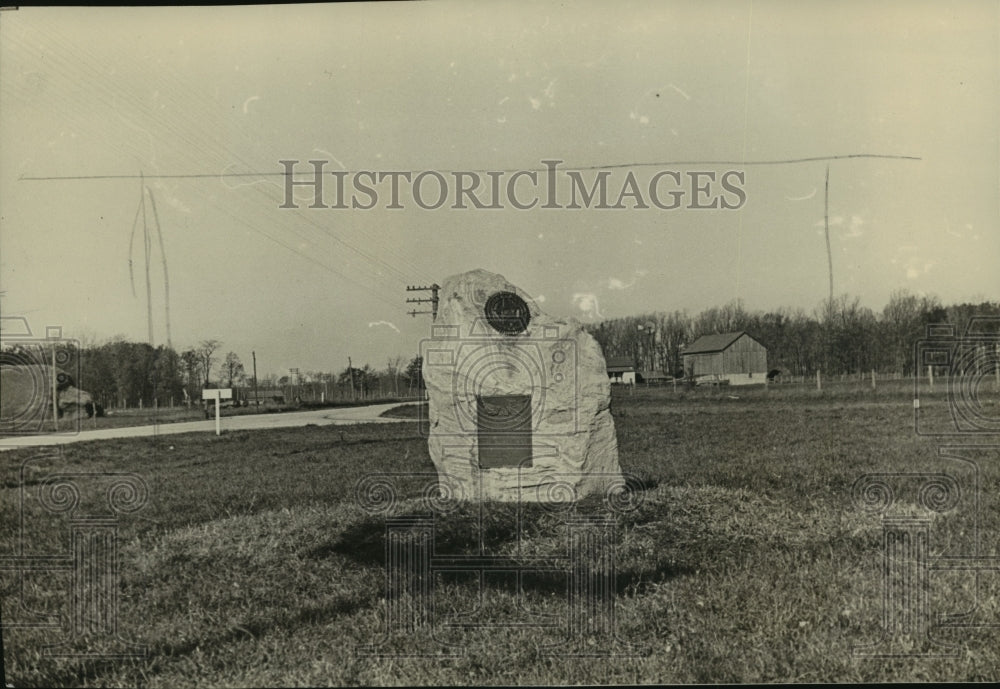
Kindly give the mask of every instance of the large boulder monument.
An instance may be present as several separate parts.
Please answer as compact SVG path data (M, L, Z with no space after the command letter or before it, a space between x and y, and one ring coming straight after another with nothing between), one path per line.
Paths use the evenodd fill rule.
M575 319L558 319L543 312L529 295L497 274L478 269L447 278L440 288L439 303L430 338L421 342L422 371L429 398L427 422L429 452L437 470L441 494L458 499L534 502L572 502L589 494L607 492L624 486L610 405L610 388L602 349Z

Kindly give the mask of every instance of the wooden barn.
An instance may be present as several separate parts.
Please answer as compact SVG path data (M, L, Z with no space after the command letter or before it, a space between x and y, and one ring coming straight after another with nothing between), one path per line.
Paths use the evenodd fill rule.
M683 350L682 355L685 374L700 382L723 383L734 385L766 383L767 367L767 350L762 344L744 331L702 336Z
M633 385L636 381L636 369L633 360L627 357L610 357L606 359L606 370L611 383L614 384L624 384Z

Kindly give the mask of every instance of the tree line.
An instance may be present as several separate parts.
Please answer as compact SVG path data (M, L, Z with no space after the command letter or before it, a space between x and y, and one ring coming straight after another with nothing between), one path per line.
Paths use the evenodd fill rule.
M702 335L746 331L768 349L768 367L792 375L813 375L817 370L833 375L875 371L912 376L915 371L915 346L926 337L928 324L953 324L957 335L962 337L972 316L1000 316L1000 302L964 303L944 307L936 297L914 295L904 289L891 294L889 301L879 312L862 305L859 298L846 295L824 301L809 314L803 309L782 308L770 311L748 311L739 300L692 315L686 311L658 312L607 320L584 326L600 344L606 357L627 357L640 369L662 371L675 376L683 376L682 351Z
M789 375L813 375L817 370L829 375L876 372L912 376L915 371L915 345L925 338L928 324L951 324L960 338L973 316L997 316L990 334L997 336L996 322L1000 322L1000 302L964 303L945 306L934 296L918 296L903 290L893 293L884 308L876 312L847 295L823 302L809 313L802 309L782 308L770 311L748 311L738 300L691 315L687 311L657 312L606 320L583 326L599 343L606 357L628 357L641 370L661 371L683 377L683 349L704 334L746 331L768 349L768 367ZM80 375L76 383L104 407L164 406L198 402L204 387L253 388L252 374L235 351L224 352L221 340L209 339L179 352L167 346L130 342L120 335L104 343L74 347L67 372ZM258 390L281 389L287 401L367 399L413 396L423 391L420 356L407 361L399 355L388 359L379 370L368 364L348 367L338 372L296 371L282 376L264 375L257 380Z
M70 363L62 368L78 379L76 385L90 393L96 402L106 408L167 406L197 403L201 398L201 389L215 387L253 389L253 371L247 369L239 355L232 351L223 354L222 342L215 339L206 340L179 352L168 346L128 341L121 335L101 344L65 345ZM360 367L349 367L339 372L303 371L281 376L270 374L260 376L256 382L259 391L281 389L290 403L295 396L305 400L370 399L380 397L397 397L417 394L422 388L419 357L407 362L400 356L389 358L384 368L378 370L367 364ZM31 359L46 363L48 356L33 352Z

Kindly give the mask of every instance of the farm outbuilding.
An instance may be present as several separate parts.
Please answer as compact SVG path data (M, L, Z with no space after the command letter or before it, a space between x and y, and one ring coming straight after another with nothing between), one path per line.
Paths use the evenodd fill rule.
M763 344L744 331L702 336L682 351L685 374L689 377L701 382L727 383L733 385L765 383L768 370L767 365L767 351Z
M614 384L635 384L636 380L636 369L633 360L627 357L610 357L606 359L606 370L611 383Z
M663 371L651 370L641 370L637 372L637 382L641 384L650 385L660 385L669 383L674 379Z
M285 403L285 396L283 390L279 388L260 388L255 392L253 388L247 388L241 395L247 404L257 404L268 402Z

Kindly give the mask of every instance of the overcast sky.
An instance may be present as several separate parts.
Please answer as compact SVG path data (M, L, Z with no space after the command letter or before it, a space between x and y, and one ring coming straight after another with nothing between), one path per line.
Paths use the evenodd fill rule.
M3 316L26 315L36 332L61 324L67 337L147 339L146 262L140 174L144 175L155 344L166 342L164 279L156 219L169 269L171 342L179 350L213 337L248 363L256 349L259 373L343 369L349 358L381 369L389 356L412 357L429 328L429 316L409 317L406 285L426 285L475 267L501 273L558 315L589 321L659 310L699 310L741 297L749 309L814 308L829 294L823 188L829 164L829 225L835 289L880 310L895 288L936 295L945 302L998 298L1000 254L1000 20L997 2L935 2L641 2L540 4L447 2L187 8L24 8L0 13L0 282ZM385 180L371 209L314 208L311 188L294 189L298 209L286 208L282 160L297 160L304 180L316 159L345 176L348 196L357 171L439 171L452 189L443 207L427 211L405 194L392 210ZM518 170L537 171L539 204L531 208L454 209L456 171L481 171L502 172L501 189ZM543 208L546 160L559 160L559 205L568 206L571 168L590 186L606 168L609 204L615 203L630 171L649 209L627 196L619 209ZM661 202L683 193L678 209L651 205L647 182L662 170ZM514 190L522 204L534 198L524 175ZM334 177L327 175L324 202L336 204ZM422 196L436 201L437 185L429 177ZM896 156L789 162L860 154ZM738 208L693 209L715 199ZM734 189L725 194L719 179L729 170Z

